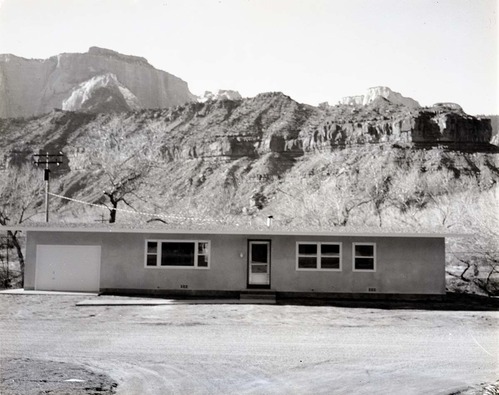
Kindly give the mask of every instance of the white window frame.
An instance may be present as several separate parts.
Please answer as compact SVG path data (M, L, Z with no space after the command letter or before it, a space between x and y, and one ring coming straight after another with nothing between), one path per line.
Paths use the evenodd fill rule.
M300 241L296 241L296 271L323 271L342 272L342 242L322 242ZM338 256L339 260L339 268L322 268L321 265L322 264L321 245L335 245L339 246L339 252ZM299 246L302 244L317 245L316 264L316 268L299 268L299 256L306 256L310 257L313 255L299 255ZM324 255L324 257L328 257L328 255Z
M355 242L353 243L352 244L352 268L354 272L376 272L377 268L377 250L376 243L368 242ZM356 258L372 258L373 260L373 269L356 269ZM359 245L362 246L372 246L373 248L373 256L356 256L355 253L355 247Z
M146 239L144 246L144 267L147 269L183 269L206 270L210 269L211 261L211 242L208 240L186 240L182 239L178 240L174 239ZM161 243L170 243L194 243L194 266L187 266L161 265L162 252ZM152 254L148 253L148 242L157 242L157 254ZM147 265L147 257L150 255L156 255L156 266L151 266ZM198 266L198 256L203 255L207 257L207 266ZM199 243L207 243L207 254L199 254L198 251L199 247Z

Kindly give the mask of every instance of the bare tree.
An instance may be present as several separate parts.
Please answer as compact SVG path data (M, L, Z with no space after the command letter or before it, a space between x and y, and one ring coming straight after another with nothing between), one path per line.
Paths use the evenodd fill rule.
M497 203L499 196L499 189L497 187L480 196L468 191L469 198L458 203L454 210L459 217L461 229L466 232L471 234L471 237L465 238L455 254L456 259L464 265L464 270L460 273L460 278L465 281L474 283L477 287L490 296L497 296L499 292L499 210ZM470 205L468 201L474 201Z
M20 168L9 168L0 173L0 225L4 226L21 224L38 214L44 209L42 208L44 184L42 174L29 165L25 165ZM16 251L21 269L22 281L24 284L24 266L25 262L18 231L8 231L9 236Z
M91 132L83 142L86 148L92 167L101 173L104 189L103 193L109 200L110 205L108 208L110 213L109 222L112 223L116 222L116 216L119 203L122 202L132 208L132 203L128 200L132 196L139 197L141 188L152 167L153 159L157 147L153 133L149 131L137 131L133 133L119 126L109 126Z
M368 193L367 188L359 187L360 183L357 183L351 180L352 174L338 174L316 185L312 185L306 182L295 186L292 190L288 191L280 190L282 194L282 202L280 211L275 214L285 218L297 225L301 225L325 227L331 227L351 225L352 216L362 208L372 202L373 198Z

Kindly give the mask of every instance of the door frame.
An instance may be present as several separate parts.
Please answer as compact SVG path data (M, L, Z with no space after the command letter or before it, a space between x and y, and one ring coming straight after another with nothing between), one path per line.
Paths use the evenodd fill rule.
M246 269L247 287L249 289L271 289L271 269L272 243L270 239L248 239L247 242L247 271ZM269 284L249 284L250 276L250 258L251 252L250 250L251 246L251 242L264 242L268 244L268 266Z

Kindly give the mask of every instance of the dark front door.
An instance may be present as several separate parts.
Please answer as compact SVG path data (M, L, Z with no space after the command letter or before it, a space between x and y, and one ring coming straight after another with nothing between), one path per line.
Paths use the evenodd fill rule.
M248 243L248 286L267 288L270 288L270 241L250 240Z

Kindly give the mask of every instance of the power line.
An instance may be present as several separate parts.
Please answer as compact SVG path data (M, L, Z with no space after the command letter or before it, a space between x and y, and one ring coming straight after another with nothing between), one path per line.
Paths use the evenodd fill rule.
M196 217L190 217L171 215L159 213L154 213L144 212L133 210L123 209L117 208L113 208L113 210L129 213L151 217L158 217L167 219L184 220L211 223L225 223L221 220L204 219ZM106 205L92 203L56 194L49 192L49 195L65 200L94 207L101 208L109 210L109 209Z

